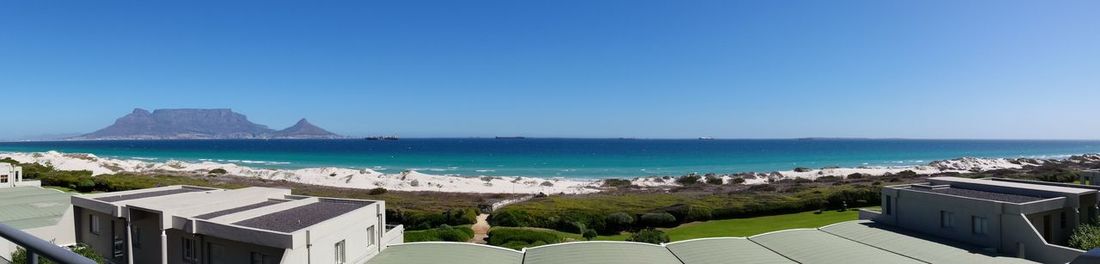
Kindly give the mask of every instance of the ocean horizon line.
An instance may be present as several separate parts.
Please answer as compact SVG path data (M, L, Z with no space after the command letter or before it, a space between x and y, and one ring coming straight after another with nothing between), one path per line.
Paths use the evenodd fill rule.
M824 140L847 141L883 141L887 140L906 141L1013 141L1088 142L1100 142L1100 139L1040 139L1018 138L922 138L888 137L879 138L875 137L820 137L768 138L764 137L758 138L747 137L743 138L701 137L690 138L672 137L552 137L528 136L498 136L456 137L440 136L438 137L400 137L399 140L434 140L475 139L498 140L544 140L548 139L561 140L655 140L726 141L734 141L738 140L749 141L757 140L762 141L770 140L781 141L790 141L794 140L803 141ZM363 140L372 136L350 136L342 138L315 139L309 138L296 139L292 138L267 139L263 138L203 138L181 139L73 139L16 140L0 139L0 143L39 142L103 142L116 141L120 142L127 141L321 141L344 140Z

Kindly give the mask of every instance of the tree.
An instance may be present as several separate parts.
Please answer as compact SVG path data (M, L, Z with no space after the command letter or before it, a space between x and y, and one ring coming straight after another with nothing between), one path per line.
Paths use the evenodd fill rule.
M629 241L647 243L655 244L666 243L670 241L668 235L661 231L656 229L651 228L647 228L632 234L630 238L626 239Z

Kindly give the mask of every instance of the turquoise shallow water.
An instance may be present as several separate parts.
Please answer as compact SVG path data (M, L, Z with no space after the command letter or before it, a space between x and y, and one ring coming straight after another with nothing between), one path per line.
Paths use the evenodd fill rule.
M1075 154L1100 153L1100 141L948 140L858 140L854 139L774 140L644 140L622 139L405 139L394 141L347 140L232 140L16 142L0 143L0 151L15 152L48 151L91 153L101 156L156 161L170 160L227 162L256 167L275 168L339 167L368 168L390 173L411 169L433 174L594 178L678 175L694 172L704 173L765 172L803 167L901 165L925 164L931 161L969 156L978 157L1062 157Z

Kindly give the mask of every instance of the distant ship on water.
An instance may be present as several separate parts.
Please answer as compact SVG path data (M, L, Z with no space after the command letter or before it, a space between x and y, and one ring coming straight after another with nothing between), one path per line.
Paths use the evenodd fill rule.
M365 138L367 140L399 140L399 137L397 136L373 136Z

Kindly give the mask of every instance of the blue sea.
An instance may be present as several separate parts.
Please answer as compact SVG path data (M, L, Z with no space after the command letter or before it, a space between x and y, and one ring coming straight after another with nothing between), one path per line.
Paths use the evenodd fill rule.
M681 175L694 172L703 173L767 172L802 167L818 168L823 167L893 166L925 164L931 161L969 156L990 158L1007 157L1055 158L1087 153L1100 153L1100 141L946 140L798 139L756 140L667 140L645 139L404 139L393 141L371 141L359 139L339 140L218 140L9 142L0 144L0 152L34 152L54 150L62 152L89 153L104 157L164 162L168 160L224 162L256 167L290 169L316 167L368 168L388 173L415 170L430 174L465 175L561 177L593 179L597 178Z

